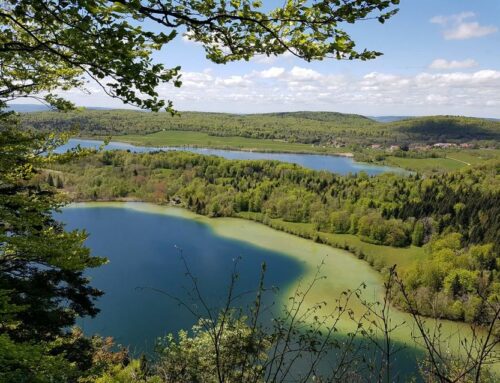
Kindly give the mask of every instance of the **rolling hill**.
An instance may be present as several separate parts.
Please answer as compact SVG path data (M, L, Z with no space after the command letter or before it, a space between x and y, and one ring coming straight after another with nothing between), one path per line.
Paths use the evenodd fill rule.
M153 113L130 110L87 110L62 113L50 111L21 114L24 127L65 131L72 129L77 130L79 135L88 137L96 136L145 135L165 131L190 131L207 133L212 136L235 136L248 138L282 140L287 142L324 145L337 144L352 145L356 144L365 145L377 143L386 145L397 144L451 142L458 143L476 141L487 141L494 146L500 142L500 122L486 119L455 116L434 116L413 118L384 123L377 122L367 117L359 115L330 112L298 112L255 114L244 115L238 114L194 112L183 112L176 117L166 113Z

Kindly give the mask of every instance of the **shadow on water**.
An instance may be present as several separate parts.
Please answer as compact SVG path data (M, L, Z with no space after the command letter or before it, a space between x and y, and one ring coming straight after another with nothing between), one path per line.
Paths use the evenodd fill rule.
M142 351L151 350L156 337L191 327L196 322L192 315L173 300L154 290L160 290L191 303L194 309L203 313L202 307L196 306L195 298L191 299L189 291L192 287L186 273L179 249L189 264L191 271L197 278L204 296L214 307L222 305L236 257L242 257L238 267L240 274L237 288L240 292L257 289L261 263L266 262L268 271L266 277L268 285L285 286L301 276L302 269L299 263L281 254L257 248L247 244L215 236L207 225L188 219L142 213L125 209L103 208L65 208L59 217L70 229L86 229L90 234L87 244L95 255L108 257L109 263L88 273L93 285L106 293L98 302L101 311L95 319L81 319L80 324L86 333L96 333L113 336L117 342ZM241 301L243 305L250 302L254 297L249 295Z

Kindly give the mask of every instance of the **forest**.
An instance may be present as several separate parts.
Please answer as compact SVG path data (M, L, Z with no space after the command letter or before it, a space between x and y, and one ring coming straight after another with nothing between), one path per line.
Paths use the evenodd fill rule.
M330 112L300 112L257 114L250 115L194 112L182 112L173 116L167 113L155 113L127 110L82 110L62 113L54 112L22 113L22 124L29 128L61 131L78 130L80 136L91 137L118 136L127 134L146 135L166 130L203 132L213 136L235 136L261 139L284 140L291 143L298 143L322 145L360 145L365 146L373 144L387 145L432 144L441 142L464 143L473 142L488 146L496 147L500 139L500 122L477 118L446 116L434 116L415 118L387 123L380 123L363 116Z
M494 160L482 165L440 176L422 177L417 174L407 176L386 174L370 177L363 173L345 176L308 170L295 165L271 161L237 161L183 152L160 152L145 154L106 151L78 161L55 166L39 177L38 181L65 191L73 201L139 200L183 206L197 213L214 217L239 215L246 212L259 213L261 222L278 218L286 222L313 224L317 233L354 234L367 243L396 247L423 246L428 257L403 270L403 279L415 291L420 313L431 316L438 315L450 319L472 322L489 319L482 310L479 293L494 299L500 292L500 275L498 271L498 234L500 230L500 191L499 162ZM438 314L427 303L435 300L442 303Z

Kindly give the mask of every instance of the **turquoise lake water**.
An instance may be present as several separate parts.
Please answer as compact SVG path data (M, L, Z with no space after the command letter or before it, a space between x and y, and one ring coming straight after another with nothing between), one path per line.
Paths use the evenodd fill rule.
M203 314L200 302L190 299L188 292L192 287L181 257L181 251L191 270L198 280L205 299L215 308L222 306L236 258L241 257L237 267L241 274L236 291L254 290L257 286L262 262L267 264L266 282L268 286L284 287L301 275L301 265L289 257L215 235L207 225L188 219L163 215L149 214L126 209L100 207L78 208L67 207L57 215L58 219L66 223L66 229L85 229L90 235L86 243L94 255L108 257L109 263L88 273L92 280L92 285L104 291L105 295L99 298L98 305L101 311L96 318L84 318L78 323L88 335L96 333L105 336L113 336L117 343L130 346L131 350L139 352L152 350L156 338L181 329L188 329L197 321L185 308L179 307L178 303L157 290L179 297ZM254 297L252 293L241 300L242 305L249 304ZM267 304L277 297L269 296Z

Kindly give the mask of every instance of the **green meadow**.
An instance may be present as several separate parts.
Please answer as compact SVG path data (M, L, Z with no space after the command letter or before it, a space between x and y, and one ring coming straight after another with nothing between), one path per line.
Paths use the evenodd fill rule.
M495 158L500 158L500 149L453 149L451 150L438 150L434 152L440 157L432 158L408 158L393 156L387 156L384 161L387 165L392 166L399 167L414 171L421 172L452 171L461 169L472 165L476 165Z

